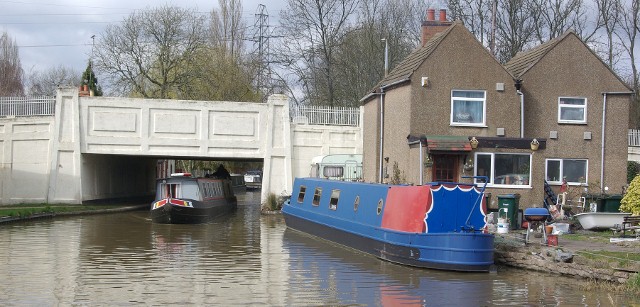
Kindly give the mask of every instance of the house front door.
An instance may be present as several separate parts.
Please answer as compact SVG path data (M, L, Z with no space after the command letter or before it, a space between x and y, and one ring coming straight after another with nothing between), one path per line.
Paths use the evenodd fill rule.
M431 156L433 157L432 173L432 181L437 182L455 182L459 181L458 174L459 174L458 170L459 164L458 166L459 156L457 155L451 155L443 154L439 155L435 154Z

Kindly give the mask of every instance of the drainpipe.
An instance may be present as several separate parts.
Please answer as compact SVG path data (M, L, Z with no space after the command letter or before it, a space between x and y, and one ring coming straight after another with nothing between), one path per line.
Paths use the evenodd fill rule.
M602 92L603 98L602 123L601 140L601 152L600 183L600 187L601 193L604 193L604 173L605 169L604 165L605 157L605 135L606 117L607 99L607 95L631 95L635 93L633 91L629 92Z
M384 134L384 95L385 95L384 91L384 87L380 87L380 129L379 134L380 132L379 138L380 136L379 155L379 175L378 182L381 183L383 182L383 156Z
M420 185L423 185L423 181L424 167L423 152L422 141L420 138L419 143L420 141L419 150L420 150L419 157L420 161L419 162L420 175L419 182Z
M419 168L420 172L419 185L423 185L424 165L424 159L423 152L422 139L419 139L419 140L411 142L408 142L409 147L410 146L419 143L419 151L420 149L419 158Z
M515 85L517 95L519 95L520 99L520 138L524 138L524 95L522 91L521 92L522 80L520 79L516 79L515 82L514 87Z
M520 91L518 89L517 93L520 97L520 125L520 138L524 138L524 94Z

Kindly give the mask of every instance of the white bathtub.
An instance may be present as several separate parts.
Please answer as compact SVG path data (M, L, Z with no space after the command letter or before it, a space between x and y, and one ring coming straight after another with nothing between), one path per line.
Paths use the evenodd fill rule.
M587 230L594 229L605 229L612 228L623 223L624 217L632 214L629 213L603 212L590 212L586 213L575 214L575 217L580 223L583 228Z

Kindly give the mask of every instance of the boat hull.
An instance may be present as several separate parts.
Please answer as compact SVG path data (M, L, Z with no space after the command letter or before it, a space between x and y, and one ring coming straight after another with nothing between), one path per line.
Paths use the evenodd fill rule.
M494 235L479 233L467 233L411 234L393 233L381 230L382 236L394 237L394 241L388 241L343 230L318 223L289 214L283 214L286 223L289 228L340 244L346 247L355 249L372 255L380 259L396 263L415 267L444 270L472 272L489 272L494 264L493 255L493 247ZM416 245L416 241L422 243Z
M187 207L168 203L159 208L151 209L150 214L151 220L156 223L169 224L195 224L208 222L214 218L234 211L237 207L237 202L222 200L214 203L206 204L194 202L193 207Z
M589 212L585 213L580 213L575 215L575 217L580 223L583 229L587 230L596 229L607 229L612 228L623 223L625 215L626 216L632 215L629 213L603 212Z

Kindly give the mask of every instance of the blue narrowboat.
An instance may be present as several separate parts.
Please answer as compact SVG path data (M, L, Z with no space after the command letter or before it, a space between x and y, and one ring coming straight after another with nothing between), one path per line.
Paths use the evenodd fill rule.
M483 272L490 271L493 266L494 235L486 232L487 220L487 208L483 195L484 189L471 184L457 183L435 183L418 186L408 186L331 180L315 178L295 178L291 198L284 203L282 210L285 221L288 227L371 254L381 259L405 265L426 268L459 271Z

